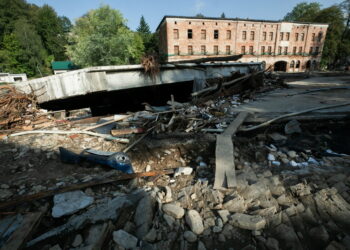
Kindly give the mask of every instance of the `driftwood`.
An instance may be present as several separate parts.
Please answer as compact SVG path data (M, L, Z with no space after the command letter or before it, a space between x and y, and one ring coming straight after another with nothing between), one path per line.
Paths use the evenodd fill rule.
M173 64L190 63L194 63L198 64L207 62L218 61L235 61L243 57L242 53L241 55L226 56L222 57L214 57L204 58L189 60L184 60L172 62L167 63L169 64Z
M247 117L249 113L245 112L241 112L233 122L229 126L223 133L217 136L216 149L216 164L215 177L214 188L217 189L226 188L231 188L237 186L235 171L234 158L234 148L232 140L232 136L234 135L238 128L244 121Z
M56 194L77 190L86 188L94 186L112 183L118 181L127 180L142 177L146 177L159 175L163 175L172 174L174 170L166 170L162 171L156 171L140 173L128 174L121 174L115 177L111 177L107 179L93 181L84 183L76 184L58 189L50 190L41 192L31 195L22 196L12 199L9 201L0 203L0 209L15 206L25 202L31 202L40 199L52 196Z

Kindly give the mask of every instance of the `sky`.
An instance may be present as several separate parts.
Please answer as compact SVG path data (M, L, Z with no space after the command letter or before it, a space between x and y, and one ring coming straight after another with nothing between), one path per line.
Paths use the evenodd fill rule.
M193 16L200 13L208 17L219 17L224 12L227 18L232 17L256 19L279 20L283 18L287 12L291 11L295 5L301 2L319 2L324 7L328 7L334 4L339 4L342 0L250 0L26 0L39 6L47 4L54 8L59 16L67 16L72 22L86 13L90 10L97 8L104 4L110 5L112 8L119 9L123 15L128 21L128 25L132 30L136 30L142 15L145 17L146 22L150 25L151 31L155 31L159 23L164 15Z

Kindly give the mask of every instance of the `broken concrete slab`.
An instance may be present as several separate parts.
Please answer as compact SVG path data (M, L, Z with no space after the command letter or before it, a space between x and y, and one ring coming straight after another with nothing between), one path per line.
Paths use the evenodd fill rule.
M240 228L250 230L260 230L265 228L266 224L266 220L262 217L258 215L251 215L239 213L234 213L236 214L232 215L229 222L233 225Z
M54 205L52 209L52 215L54 218L58 218L64 216L72 214L78 211L87 207L93 203L94 199L94 198L85 194L84 192L80 191L72 191L74 192L69 192L55 195L53 199L54 201Z

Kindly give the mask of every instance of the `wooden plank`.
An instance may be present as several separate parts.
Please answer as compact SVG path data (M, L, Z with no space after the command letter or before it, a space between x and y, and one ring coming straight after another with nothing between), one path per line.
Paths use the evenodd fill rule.
M243 112L239 113L235 120L230 124L224 132L223 134L227 136L228 136L232 137L236 132L239 126L242 124L249 114L248 112Z
M105 184L112 183L117 181L126 180L142 177L161 175L171 174L175 171L171 170L164 170L162 171L156 171L140 173L128 174L121 174L117 176L106 179L96 180L89 182L77 184L57 189L40 192L32 195L21 196L16 198L14 198L9 201L0 203L0 209L13 206L18 205L25 202L28 202L52 196L56 194L61 193L82 189L89 187Z
M241 112L236 118L223 133L217 136L216 147L216 165L214 187L216 189L226 188L231 188L236 186L237 184L235 172L234 155L234 148L232 140L232 137L235 133L241 124L242 124L249 114L248 112Z
M89 127L83 129L83 131L87 131L101 127L115 122L121 121L133 116L134 115L124 115L116 119L99 124Z
M34 232L34 231L40 223L42 217L44 213L42 212L34 212L36 213L32 213L25 215L23 220L20 226L10 237L5 244L1 249L2 250L15 250L23 248L26 242L31 236Z

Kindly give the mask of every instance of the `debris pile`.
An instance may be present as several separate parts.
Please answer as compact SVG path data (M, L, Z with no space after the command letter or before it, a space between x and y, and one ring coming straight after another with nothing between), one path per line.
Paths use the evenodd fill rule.
M36 96L33 94L26 94L19 91L12 86L8 85L0 86L0 129L7 129L20 128L24 130L27 130L33 127L38 128L43 127L42 124L48 122L49 120L47 117L47 111L39 109L37 103Z
M262 85L252 83L245 91L239 93L227 91L225 81L215 82L201 90L212 88L196 95L197 99L187 103L179 103L171 96L167 106L157 107L146 104L143 111L108 117L73 119L67 118L62 126L42 131L35 130L19 134L10 134L0 142L0 159L2 166L0 180L0 248L9 249L25 247L29 249L203 249L338 249L346 249L350 244L349 224L350 210L350 156L335 142L340 138L347 139L348 120L315 122L303 122L294 117L288 120L280 119L272 125L245 131L256 117L238 109L253 102L255 97L281 86L269 79ZM109 159L112 155L124 157L119 159L130 163L135 173L126 173L119 167L113 168ZM242 77L237 83L253 81L250 74ZM62 162L63 151L71 160Z

